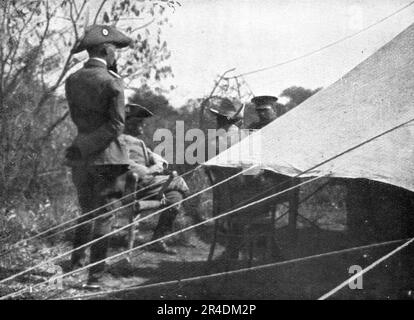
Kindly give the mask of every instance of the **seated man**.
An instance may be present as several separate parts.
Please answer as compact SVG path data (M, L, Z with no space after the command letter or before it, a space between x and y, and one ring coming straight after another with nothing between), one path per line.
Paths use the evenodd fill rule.
M138 194L139 198L153 194L155 198L162 188L162 184L168 180L169 176L164 173L168 166L167 161L157 154L151 151L138 136L143 135L143 123L144 119L154 114L142 106L135 104L126 104L126 119L125 132L120 137L120 141L125 147L129 155L130 163L130 170L138 175L138 189L147 188L143 192ZM189 189L185 181L180 177L175 177L164 191L164 195L166 200L166 206L180 201L188 194ZM156 227L153 234L153 240L164 236L172 231L173 223L180 209L180 205L167 210L161 213ZM164 241L160 241L150 246L151 250L169 254L175 254L175 251L168 247Z

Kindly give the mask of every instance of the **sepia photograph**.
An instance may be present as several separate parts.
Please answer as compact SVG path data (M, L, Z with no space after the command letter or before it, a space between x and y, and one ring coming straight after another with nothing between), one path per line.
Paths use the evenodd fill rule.
M255 316L264 312L260 300L414 300L414 1L406 0L0 0L0 300L151 300L150 317Z

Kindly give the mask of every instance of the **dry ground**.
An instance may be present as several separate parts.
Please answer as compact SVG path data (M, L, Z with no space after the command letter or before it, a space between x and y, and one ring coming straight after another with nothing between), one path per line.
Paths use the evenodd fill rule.
M396 246L389 246L370 250L366 250L263 269L182 284L171 284L148 289L140 289L102 296L111 299L316 299L350 276L348 270L351 265L366 266L391 250ZM207 274L248 267L248 260L241 260L236 263L218 258L223 250L222 241L218 244L214 261L208 266L206 262L210 246L212 226L209 226L190 234L185 241L176 241L172 244L179 254L173 256L142 250L135 251L129 264L122 260L112 264L105 280L105 290L115 290L123 288L186 278ZM358 243L353 239L349 239L346 234L344 212L339 208L329 208L316 212L310 208L305 208L301 213L322 227L318 230L309 227L309 223L301 222L296 245L291 241L286 228L282 227L276 232L277 242L281 249L284 260L351 247ZM351 290L347 287L333 297L336 299L394 299L398 297L399 290L406 279L401 280L400 255L396 256L363 276L363 290ZM25 298L46 299L54 299L59 298L70 299L77 295L90 293L80 288L86 276L85 272L64 279L63 290L44 289L24 296ZM3 292L20 289L47 278L47 271L19 279L7 288L3 287ZM259 249L255 249L255 257L252 266L273 262L271 259L263 260ZM69 243L54 248L62 252L70 248ZM120 252L123 247L113 247L112 253ZM10 270L3 270L4 276L14 272ZM150 233L145 231L144 235L149 239Z

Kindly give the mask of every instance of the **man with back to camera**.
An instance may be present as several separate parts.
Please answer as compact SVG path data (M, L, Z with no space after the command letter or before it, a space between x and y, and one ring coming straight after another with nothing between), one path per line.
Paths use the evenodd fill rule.
M66 164L72 168L72 180L77 190L79 203L83 214L87 213L101 206L106 206L86 217L80 217L78 223L111 211L121 206L120 201L108 206L108 204L122 197L124 180L120 177L128 170L128 154L119 141L119 137L124 129L125 118L124 89L121 77L107 68L115 62L115 49L126 47L133 41L114 27L103 25L92 25L86 29L83 37L72 50L74 54L87 50L89 59L82 68L68 77L65 84L66 96L69 106L71 118L78 130L78 134L73 143L66 151ZM111 231L113 216L105 216L93 222L77 227L72 247L76 248L92 240L103 236ZM90 263L94 263L107 257L109 239L105 238L91 245L90 252ZM88 287L94 289L99 289L101 280L105 270L105 263L100 263L89 268ZM71 269L76 269L86 264L85 247L73 252L71 259Z

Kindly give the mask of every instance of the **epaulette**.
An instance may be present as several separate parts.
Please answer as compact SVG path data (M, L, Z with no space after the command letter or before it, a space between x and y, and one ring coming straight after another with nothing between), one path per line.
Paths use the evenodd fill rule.
M120 79L122 77L120 75L111 70L108 70L109 73L116 78Z

